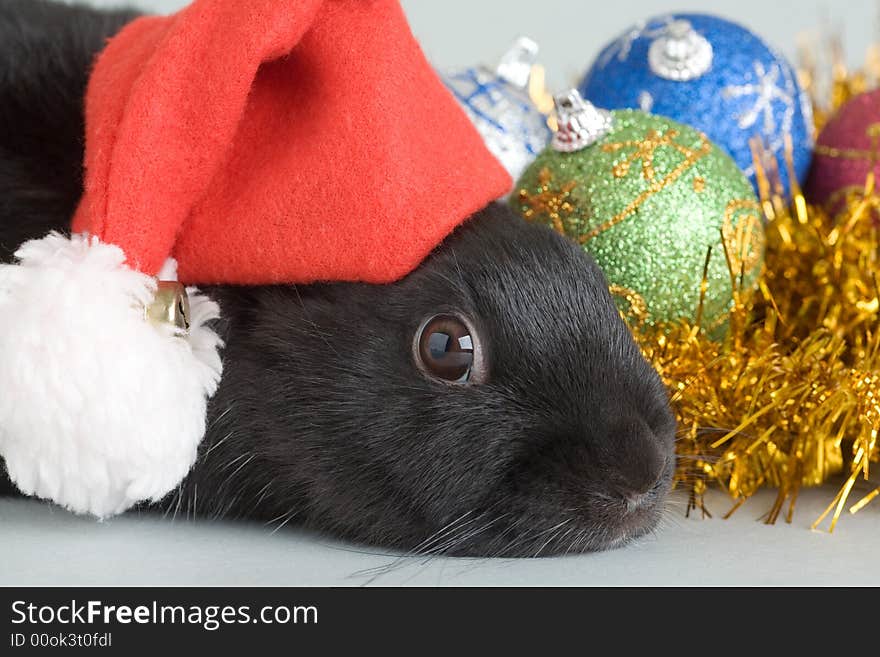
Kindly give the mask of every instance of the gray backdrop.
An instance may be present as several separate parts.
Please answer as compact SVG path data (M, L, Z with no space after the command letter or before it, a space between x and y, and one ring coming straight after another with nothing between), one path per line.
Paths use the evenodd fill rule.
M429 57L440 67L462 66L480 63L493 64L515 36L524 33L539 43L550 83L555 87L571 84L577 80L602 44L639 19L672 11L701 11L719 14L748 26L790 57L796 57L798 35L838 32L846 39L848 59L854 64L861 63L868 44L880 40L880 0L712 0L681 2L666 0L618 0L614 2L591 2L583 0L410 0L401 0L413 28ZM188 3L184 0L92 0L93 4L104 6L136 5L155 12L169 12Z

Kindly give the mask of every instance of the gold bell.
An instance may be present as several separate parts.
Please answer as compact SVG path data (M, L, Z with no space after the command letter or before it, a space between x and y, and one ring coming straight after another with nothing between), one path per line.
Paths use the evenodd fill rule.
M146 308L146 317L152 324L169 324L182 331L188 331L190 327L189 317L190 311L188 296L184 285L175 281L158 281L154 299Z

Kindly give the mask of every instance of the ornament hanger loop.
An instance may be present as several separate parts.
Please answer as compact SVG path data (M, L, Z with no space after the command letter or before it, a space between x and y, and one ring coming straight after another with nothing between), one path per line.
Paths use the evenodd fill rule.
M678 19L670 22L661 35L652 41L648 54L649 65L652 72L663 78L676 81L687 81L699 78L710 69L713 59L713 49L711 43L702 35L696 32L689 21Z
M558 130L554 133L552 144L554 150L562 152L574 152L590 146L611 130L613 119L610 112L597 108L591 103L583 99L577 90L572 89L554 97L558 126Z

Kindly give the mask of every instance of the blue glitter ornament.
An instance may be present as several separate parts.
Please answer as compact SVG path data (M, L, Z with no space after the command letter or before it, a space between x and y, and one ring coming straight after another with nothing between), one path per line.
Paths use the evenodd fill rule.
M794 172L799 182L803 182L809 167L813 143L813 125L810 101L799 85L794 71L787 61L752 32L730 21L704 14L676 14L656 17L636 25L603 49L579 86L580 94L595 105L609 109L634 108L665 116L697 128L728 152L756 187L754 159L749 141L757 136L779 163L779 176L784 196L790 198L790 182L784 156L785 134L792 139Z
M488 148L505 167L515 180L521 173L548 144L552 135L547 123L547 118L533 103L527 91L529 76L537 54L537 45L529 39L521 37L503 58L497 70L479 67L451 71L441 75L443 81L457 99L482 136Z

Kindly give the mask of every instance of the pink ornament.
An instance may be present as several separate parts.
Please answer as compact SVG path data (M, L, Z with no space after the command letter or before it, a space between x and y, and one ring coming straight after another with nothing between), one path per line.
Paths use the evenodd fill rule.
M847 191L855 188L859 190L863 189L873 161L875 176L880 176L880 165L877 151L880 140L880 90L875 90L855 97L845 104L828 123L819 135L806 188L807 197L812 203L838 205Z

